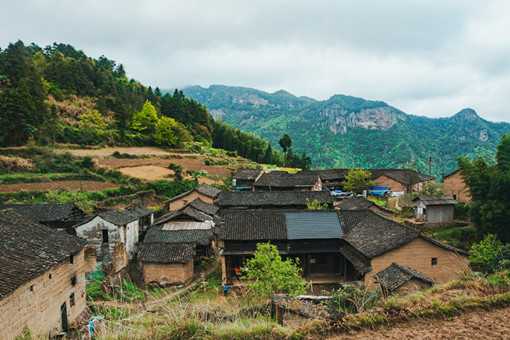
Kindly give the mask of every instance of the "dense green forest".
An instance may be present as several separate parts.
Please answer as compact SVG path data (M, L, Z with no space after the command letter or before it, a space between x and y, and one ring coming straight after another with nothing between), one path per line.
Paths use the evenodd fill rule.
M69 44L56 44L42 48L34 44L27 46L19 40L0 51L0 146L19 146L30 142L40 145L59 143L70 143L82 145L160 145L168 147L198 148L200 144L236 151L239 155L255 161L283 165L284 159L280 152L272 149L268 142L251 133L246 133L220 121L214 121L205 106L192 99L186 98L181 90L163 94L159 88L152 89L133 79L128 79L124 66L102 56L97 59L90 58Z
M186 95L206 105L213 116L237 127L265 138L275 145L284 133L288 133L293 141L294 148L309 155L315 167L332 168L395 168L412 167L424 173L429 173L429 161L432 161L431 174L439 178L457 169L456 157L463 156L474 159L481 155L491 163L494 159L496 148L503 134L510 133L510 124L489 122L481 118L472 110L466 109L451 117L434 119L407 114L383 102L366 100L349 96L336 95L325 101L318 101L305 97L297 97L285 91L269 93L249 88L214 85L207 88L196 86L183 89Z

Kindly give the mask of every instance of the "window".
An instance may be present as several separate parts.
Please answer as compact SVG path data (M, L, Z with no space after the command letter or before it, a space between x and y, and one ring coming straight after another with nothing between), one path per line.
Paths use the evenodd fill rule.
M103 229L102 232L102 243L108 244L109 242L109 238L108 231L107 229Z
M432 258L431 260L431 264L432 266L437 265L437 258Z
M77 281L77 277L75 276L74 275L71 279L71 285L74 286L75 286Z
M453 195L453 199L456 200L457 200L457 195Z
M50 278L48 279L52 279L52 274L50 273L48 277Z
M72 254L70 257L70 264L73 264L74 262L74 257Z
M75 304L75 295L73 292L70 296L70 307L73 307Z
M32 293L34 290L34 285L31 285L29 288L29 289Z

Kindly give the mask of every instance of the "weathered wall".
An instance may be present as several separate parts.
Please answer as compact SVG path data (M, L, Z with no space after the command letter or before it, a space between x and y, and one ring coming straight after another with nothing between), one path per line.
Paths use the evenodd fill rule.
M393 262L416 270L434 279L439 282L446 282L454 279L458 277L459 273L468 268L468 263L467 256L461 255L438 246L420 237L397 249L388 252L372 259L371 261L372 271L365 274L365 284L374 288L373 282L376 280L373 277L376 273L392 264ZM437 258L437 264L432 266L432 258Z
M117 273L128 265L128 253L127 253L125 244L120 242L116 242L114 247L114 251L112 255L112 274L116 274Z
M444 193L451 196L459 202L462 203L470 203L471 199L468 187L464 183L460 175L459 171L458 171L444 178Z
M84 267L84 250L75 255L71 265L69 258L31 281L24 284L0 301L0 338L5 339L12 339L21 333L25 325L29 327L33 335L48 334L53 327L61 331L61 317L60 308L65 302L70 325L86 307ZM70 296L74 292L75 305L70 307ZM76 284L72 287L71 280L72 276L76 276ZM33 285L33 291L29 290Z
M93 246L96 248L97 256L97 260L100 261L110 262L113 253L115 242L123 242L123 235L119 231L119 227L96 216L95 218L75 228L78 236L87 240L88 244ZM107 228L109 237L109 244L102 244L102 230Z
M199 198L203 201L211 204L213 203L213 199L200 193L196 191L193 191L188 194L174 201L169 202L169 210L172 211L177 210L183 207L197 198Z
M427 206L420 200L415 208L415 218L421 221L429 223L454 223L454 205L431 205Z
M96 248L93 246L86 246L84 249L84 269L85 273L90 273L94 272L97 268L97 255Z
M402 191L407 192L407 187L401 183L385 175L381 175L373 180L379 187L390 187L392 192L398 192ZM413 185L413 191L417 191L422 189L424 183L420 182Z
M139 221L137 220L132 222L128 223L126 227L121 229L125 232L125 237L121 238L121 242L124 242L126 246L126 250L129 258L132 259L136 251L136 243L138 242L139 236Z
M170 264L148 263L141 263L144 281L148 283L152 281L165 281L169 283L184 283L192 279L194 273L193 260L192 258L188 263L184 264Z

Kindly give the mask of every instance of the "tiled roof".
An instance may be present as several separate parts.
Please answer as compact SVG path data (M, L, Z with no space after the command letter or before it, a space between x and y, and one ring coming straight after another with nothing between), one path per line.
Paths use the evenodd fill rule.
M86 218L89 216L81 210L73 203L68 203L64 204L0 204L0 210L5 209L12 209L17 213L30 220L40 223L62 221L62 222L69 221L78 221Z
M352 196L353 197L344 198L344 200L339 204L336 206L341 210L363 210L368 209L372 206L376 204L375 203L366 199L362 197Z
M215 205L205 202L199 198L196 198L196 199L189 203L188 206L192 207L198 210L211 216L215 215L218 211L219 209L220 208Z
M377 178L384 175L404 185L410 185L415 184L421 182L432 180L434 179L434 177L419 173L413 170L409 169L369 169L372 175L371 178L375 180Z
M292 240L319 239L338 239L343 236L343 233L338 216L337 212L319 211L304 211L302 212L286 212L285 215L287 231L287 239Z
M391 292L398 288L410 280L416 278L432 285L436 282L431 278L424 274L413 269L393 263L391 265L375 274L373 277L378 280L381 285L385 287Z
M217 188L211 186L204 183L195 188L195 190L196 190L202 194L209 197L214 198L220 194L221 192L221 190Z
M164 225L158 225L148 230L143 243L191 243L201 245L206 245L210 243L211 237L211 230L204 230L206 229L198 230L163 230Z
M143 243L140 247L138 258L140 262L161 263L165 264L180 263L186 263L190 261L193 255L193 243Z
M215 201L215 204L221 207L229 207L242 206L255 208L261 206L302 206L306 208L307 198L312 202L315 200L322 204L333 205L333 198L329 191L290 191L286 192L278 191L240 191L238 192L222 192Z
M260 169L240 169L233 175L233 179L240 180L249 181L253 181L264 171Z
M81 250L87 244L86 240L38 224L8 209L9 210L0 210L0 298L2 298L22 285L40 275Z
M269 211L263 210L259 211L249 210L225 210L221 212L223 224L219 231L220 238L224 240L287 240L287 234L284 211Z
M348 261L352 263L356 270L362 274L366 273L372 270L371 261L352 246L348 243L342 240L340 248L340 253L346 257Z
M271 171L271 172L263 174L254 184L255 187L277 187L282 188L305 187L312 187L316 184L320 177L316 174L310 173L301 173L291 174L285 171Z
M98 216L107 221L118 226L122 226L134 221L138 220L140 217L137 213L135 213L128 211L122 211L122 212L114 210L110 210L110 211L103 212L99 214L98 215Z
M208 221L214 218L196 209L189 206L186 206L176 211L172 211L162 216L156 220L154 224L158 225L177 220L192 220L200 222Z
M151 215L154 212L150 209L145 207L139 206L132 206L125 208L124 211L129 212L136 214L140 217L143 217Z
M452 198L451 196L447 195L420 195L412 199L417 205L418 201L419 201L423 202L426 206L439 205L448 205L457 204L457 201Z
M348 173L350 169L328 169L324 170L305 170L298 172L301 174L312 174L320 176L322 180L326 182L333 181L342 181Z
M393 220L368 210L359 211L364 214L356 217L361 217L359 222L353 226L351 225L343 239L348 242L364 255L369 258L375 257L406 244L420 235L418 231L403 225ZM339 210L339 215L349 215L350 211L343 211Z

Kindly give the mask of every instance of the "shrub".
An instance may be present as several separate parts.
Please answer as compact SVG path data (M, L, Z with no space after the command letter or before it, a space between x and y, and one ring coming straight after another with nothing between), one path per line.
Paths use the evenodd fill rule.
M368 290L368 288L363 285L359 287L355 287L354 285L346 285L345 287L334 290L329 303L331 307L341 312L356 313L362 312L367 309L374 307L381 298L380 289Z

